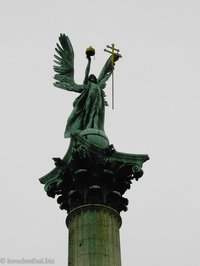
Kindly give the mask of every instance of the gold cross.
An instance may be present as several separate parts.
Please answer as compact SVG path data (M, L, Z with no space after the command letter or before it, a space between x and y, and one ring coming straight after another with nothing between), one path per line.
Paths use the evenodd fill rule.
M110 49L111 49L111 51L106 49L103 50L105 51L112 54L112 65L114 65L114 58L115 54L119 56L120 57L122 57L119 53L120 50L115 48L115 44L113 42L110 47L109 45L105 46ZM116 50L117 53L115 53Z

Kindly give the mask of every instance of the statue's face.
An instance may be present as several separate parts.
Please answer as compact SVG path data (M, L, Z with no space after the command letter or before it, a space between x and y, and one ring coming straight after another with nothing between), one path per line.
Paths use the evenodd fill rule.
M97 84L97 79L95 75L91 74L89 77L89 81Z

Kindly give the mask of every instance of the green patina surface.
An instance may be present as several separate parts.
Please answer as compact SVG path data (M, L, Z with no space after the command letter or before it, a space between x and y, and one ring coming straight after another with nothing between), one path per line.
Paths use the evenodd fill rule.
M65 131L64 138L69 138L71 134L73 134L89 128L98 129L104 132L104 124L105 106L108 104L105 100L105 96L104 89L106 86L106 82L112 74L114 67L112 60L112 56L110 56L102 69L97 79L94 74L90 74L91 58L94 54L94 49L90 47L86 51L88 62L85 73L83 84L79 85L75 83L74 78L74 53L73 48L69 39L65 34L61 34L59 38L60 44L57 44L56 50L57 54L55 56L55 62L57 65L53 67L56 73L55 78L56 82L53 84L57 87L65 90L72 91L79 93L79 96L75 100L73 104L73 110L68 119ZM119 60L120 55L116 54L115 53L114 60L115 61Z
M54 66L55 74L55 86L62 89L79 93L73 104L73 109L68 119L65 134L65 138L71 137L70 145L66 154L63 159L58 158L54 158L56 167L48 174L40 178L40 182L45 185L45 190L48 196L53 197L58 196L57 202L60 204L60 208L69 212L75 208L87 204L103 204L112 208L119 212L127 210L128 200L122 196L130 187L133 180L137 180L143 175L142 164L150 158L145 154L130 154L118 152L114 149L114 146L110 144L108 139L104 132L105 98L104 90L106 83L113 71L115 63L122 55L114 53L115 49L113 43L111 55L108 59L97 78L92 74L90 74L91 58L95 53L94 48L90 47L86 50L86 54L88 61L85 73L83 84L79 85L74 82L74 53L72 45L69 39L65 34L61 34L55 50L56 50L55 60L56 66Z

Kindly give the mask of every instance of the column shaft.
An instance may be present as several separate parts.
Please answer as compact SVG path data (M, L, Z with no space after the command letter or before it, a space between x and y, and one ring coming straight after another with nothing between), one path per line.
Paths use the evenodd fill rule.
M69 232L68 259L68 266L121 266L120 244L119 233L119 229L121 225L121 217L116 211L109 207L102 205L96 205L87 205L79 207L70 212L68 216L66 221Z

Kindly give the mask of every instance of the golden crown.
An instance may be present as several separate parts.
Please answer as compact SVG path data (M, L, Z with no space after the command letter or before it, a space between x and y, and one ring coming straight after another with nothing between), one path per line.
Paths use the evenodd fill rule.
M94 56L95 54L95 49L94 48L90 46L90 47L86 49L86 55L89 56Z

